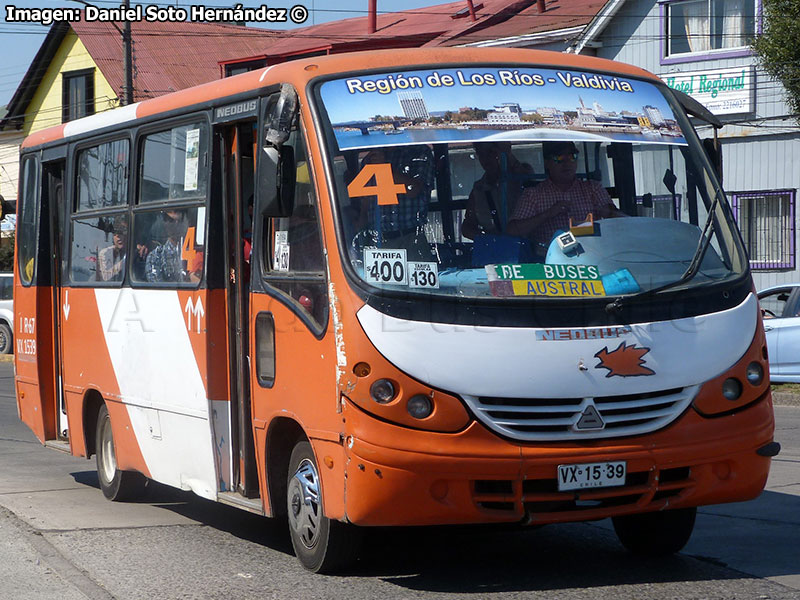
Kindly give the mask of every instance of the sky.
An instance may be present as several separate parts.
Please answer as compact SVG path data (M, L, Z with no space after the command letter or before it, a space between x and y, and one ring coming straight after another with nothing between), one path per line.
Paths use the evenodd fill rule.
M49 27L33 23L7 23L6 18L7 13L5 7L2 14L3 22L0 26L0 72L0 106L6 105L13 95L45 37ZM258 7L264 4L271 8L289 8L301 3L308 11L309 15L303 26L363 15L367 12L368 0L276 0L272 1L238 0L245 7ZM418 8L443 3L436 0L378 0L378 12L388 12ZM63 0L18 0L12 4L18 8L83 8L80 2ZM132 0L130 4L189 7L190 3L180 0L173 2L140 2ZM287 21L287 24L271 23L254 23L248 25L277 29L287 29L301 26ZM115 8L120 6L122 0L94 0L90 3L102 8ZM237 4L237 0L210 0L205 7L231 7Z

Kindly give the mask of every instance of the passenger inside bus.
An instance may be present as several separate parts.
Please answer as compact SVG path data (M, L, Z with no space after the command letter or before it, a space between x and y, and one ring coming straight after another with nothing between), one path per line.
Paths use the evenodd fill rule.
M123 215L118 215L113 219L112 232L112 244L98 252L97 269L97 279L100 281L122 281L124 274L127 245L128 229L127 218Z
M184 259L183 245L190 228L185 209L169 209L160 212L160 218L155 221L151 229L151 237L156 246L147 255L145 261L145 272L146 280L150 282L198 282L202 273L203 259L203 251L193 251L190 256Z
M428 217L428 211L432 190L434 186L434 159L428 146L405 146L394 148L381 148L370 150L361 162L361 169L370 164L391 164L394 182L405 187L406 192L398 197L398 203L394 205L379 205L375 196L362 197L359 219L359 229L365 229L376 232L382 246L386 246L386 242L390 242L392 247L407 248L409 260L431 261L435 259L424 230Z
M543 142L543 155L547 179L536 187L526 190L519 199L508 226L508 234L529 237L536 241L538 250L545 251L556 232L560 230L565 231L569 229L570 223L577 224L587 220L589 213L596 219L620 216L625 216L613 203L608 193L599 181L577 179L578 149L572 141L558 141L556 142Z
M465 237L472 239L481 234L501 234L505 232L508 216L514 214L514 209L523 189L524 182L533 172L531 165L520 161L511 151L511 144L507 142L481 142L474 145L475 154L484 172L483 176L474 183L467 202L466 212L461 231Z

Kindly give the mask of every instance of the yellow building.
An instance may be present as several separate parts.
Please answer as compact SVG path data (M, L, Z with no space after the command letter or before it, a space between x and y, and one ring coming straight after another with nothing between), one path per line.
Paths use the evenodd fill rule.
M34 132L119 106L124 83L122 34L115 23L77 21L73 23L58 22L52 26L7 107L0 107L0 194L7 200L17 200L19 147L24 138ZM245 57L263 54L264 46L273 41L267 30L263 36L255 35L252 28L208 23L177 23L137 22L132 24L133 52L133 101L147 99L216 79L234 72L225 66L228 61L237 64Z
M120 105L124 82L122 34L115 23L78 21L73 23L57 23L52 26L20 85L9 103L7 116L0 118L0 131L17 130L25 136L42 129L115 108ZM219 78L228 72L221 66L227 62L259 54L272 39L264 29L264 36L254 35L252 28L208 23L164 23L143 21L132 23L133 55L132 68L134 101L155 97Z
M52 27L8 106L8 113L0 123L0 129L7 131L14 129L26 136L33 132L74 119L118 106L118 94L114 91L79 37L68 24L58 23Z
M70 28L64 36L26 108L23 129L24 135L77 118L117 107L119 103L118 95L112 88L75 32Z

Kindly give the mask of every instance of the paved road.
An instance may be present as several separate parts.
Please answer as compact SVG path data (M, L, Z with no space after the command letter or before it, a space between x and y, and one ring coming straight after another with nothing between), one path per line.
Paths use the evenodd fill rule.
M303 571L292 555L284 525L154 484L144 502L121 504L105 501L98 487L93 463L41 447L16 417L11 366L2 362L0 372L0 599L28 600L226 599L399 598L517 598L581 600L602 597L643 600L684 598L765 599L800 599L800 407L777 407L778 433L785 450L774 464L767 491L755 502L702 508L694 536L682 554L663 560L636 560L622 551L607 521L502 532L484 529L381 530L370 535L365 559L347 577L312 576Z

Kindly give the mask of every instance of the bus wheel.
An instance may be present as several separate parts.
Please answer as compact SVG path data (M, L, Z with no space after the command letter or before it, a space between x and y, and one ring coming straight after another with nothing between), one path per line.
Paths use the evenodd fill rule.
M12 352L12 348L13 336L10 327L6 323L0 322L0 354L8 354Z
M626 549L635 554L650 556L661 556L670 554L680 551L687 543L692 533L695 521L697 509L692 507L681 509L622 516L612 518L614 529L620 541Z
M323 514L320 480L311 445L304 441L295 445L290 458L287 491L288 520L291 540L296 555L304 567L312 572L329 573L346 568L357 559L360 543L360 534L354 526L329 519Z
M104 404L98 414L96 434L96 459L98 478L101 489L105 497L113 501L122 501L137 498L143 494L146 482L146 478L138 472L123 471L118 468L116 458L110 418L107 408Z

